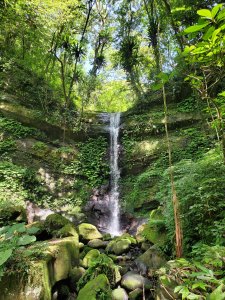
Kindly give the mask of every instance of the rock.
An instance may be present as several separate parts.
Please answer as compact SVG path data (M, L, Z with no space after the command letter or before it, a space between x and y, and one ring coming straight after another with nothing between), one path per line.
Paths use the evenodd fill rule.
M128 300L128 295L125 289L121 288L116 288L118 289L114 289L112 292L112 299L115 300Z
M81 251L84 247L84 243L79 242L79 248Z
M27 280L21 283L21 274L4 275L0 282L0 286L2 299L7 300L15 299L20 300L38 300L42 299L47 300L51 300L51 291L53 286L58 282L67 278L69 275L73 267L77 265L79 261L79 255L78 238L77 240L73 237L69 237L58 240L49 241L47 249L42 248L47 244L42 242L36 243L35 246L43 250L44 258L38 261L30 261L30 266ZM33 246L29 247L32 249Z
M104 234L103 235L103 241L109 241L113 238L112 237L110 233L106 233Z
M147 239L143 236L143 232L146 226L146 224L141 224L143 225L139 225L137 229L136 235L135 236L138 242L140 243L145 241Z
M150 219L149 224L146 224L146 226L143 231L146 239L152 243L161 246L165 244L166 242L167 237L166 232L164 217L160 208L159 208L155 210L153 210L150 214Z
M78 300L99 300L99 295L105 295L105 299L112 299L111 295L111 291L108 279L107 278L104 274L100 274L95 278L94 279L89 281L79 292L77 299Z
M146 278L138 274L137 272L129 271L122 277L121 285L125 288L129 290L134 290L138 288L143 288L143 284L145 288L146 289L150 289L152 286L151 282Z
M49 234L52 234L52 236L57 237L58 235L59 230L63 228L66 225L71 224L71 223L68 219L64 217L59 214L54 213L47 216L46 220L44 222L44 226L46 230Z
M69 286L72 292L73 290L73 293L76 289L77 282L78 282L80 278L84 275L86 271L85 270L83 267L76 267L72 269L69 276Z
M166 262L166 260L159 250L158 250L153 247L151 247L151 248L141 255L135 260L135 262L138 268L142 273L146 273L149 268L152 269L157 269L163 266Z
M62 238L63 237L67 237L72 236L76 238L77 239L79 238L78 234L73 224L72 223L68 223L70 224L67 224L58 231L57 236L58 237Z
M119 255L123 253L128 251L130 247L131 243L128 239L123 239L116 241L114 240L109 243L106 248L107 253L108 252L115 253L117 255Z
M101 239L102 237L102 235L94 225L86 223L83 223L79 225L78 228L79 235L80 235L82 239L86 240Z
M153 244L149 242L142 242L141 245L141 250L146 251L152 246L153 246Z
M107 244L107 242L105 242L99 239L92 239L94 240L90 240L87 245L92 248L98 249L101 248L105 248Z
M92 261L99 257L100 253L97 249L93 249L89 251L85 256L83 260L83 266L87 268L88 267L89 267Z
M134 238L128 234L125 234L121 236L113 239L114 240L110 241L106 248L106 251L110 253L115 253L113 254L119 255L126 252L130 249L130 245L132 244L136 244L137 243L135 238Z
M129 293L129 299L131 299L135 300L139 298L140 295L141 297L142 293L142 289L140 288L138 288L134 290Z
M8 207L7 207L0 209L0 226L7 225L9 222L14 221L23 222L21 221L27 222L26 211L24 207L20 206L10 206Z

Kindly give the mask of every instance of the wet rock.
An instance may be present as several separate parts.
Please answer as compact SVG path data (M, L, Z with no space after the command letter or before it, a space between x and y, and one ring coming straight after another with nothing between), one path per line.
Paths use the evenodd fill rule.
M165 257L163 256L161 252L153 247L151 247L151 248L141 255L135 260L135 262L138 268L142 273L146 273L149 268L152 269L157 269L165 265L166 261Z
M128 251L130 247L131 243L128 239L121 239L117 241L114 240L112 241L107 245L106 250L108 252L115 253L113 254L119 255Z
M92 248L98 249L101 248L105 248L107 244L108 243L99 239L92 239L94 240L90 240L87 245Z
M104 234L103 235L103 241L109 241L113 238L112 237L110 233L106 233Z
M138 288L134 290L129 293L129 299L134 300L138 299L142 294L142 289L140 288Z
M91 262L97 258L99 257L100 253L97 249L93 249L89 251L85 256L83 260L83 266L85 267L89 267Z
M94 279L89 281L79 292L77 299L78 300L99 300L99 294L102 293L103 293L109 296L105 299L111 299L111 293L110 286L109 282L107 278L104 274L100 274L95 278Z
M150 289L152 286L151 282L146 278L138 274L137 272L129 271L122 277L121 284L123 287L129 290L134 290L138 288L143 288L143 285L145 289Z
M94 225L86 223L83 223L78 226L79 235L80 235L82 239L86 240L101 239L102 237L102 235Z
M112 291L112 300L128 300L128 295L125 289L121 288L118 288Z
M113 253L117 255L123 254L124 253L129 251L131 244L136 244L136 239L129 235L130 234L125 234L120 237L118 237L109 242L109 243L106 248L106 251L110 253Z

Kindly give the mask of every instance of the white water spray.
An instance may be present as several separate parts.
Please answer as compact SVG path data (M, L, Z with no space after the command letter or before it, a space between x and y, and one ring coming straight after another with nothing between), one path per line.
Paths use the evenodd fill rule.
M119 194L119 184L118 186L120 175L120 171L118 163L119 151L119 146L118 141L119 135L120 117L120 113L114 113L110 114L110 128L109 126L110 132L110 185L111 187L109 197L109 201L110 209L111 213L108 227L108 231L113 235L120 235L120 217Z

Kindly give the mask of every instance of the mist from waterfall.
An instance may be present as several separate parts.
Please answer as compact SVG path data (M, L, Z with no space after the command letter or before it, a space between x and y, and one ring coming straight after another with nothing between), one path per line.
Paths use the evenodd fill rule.
M109 198L110 216L108 228L108 232L114 235L120 235L120 217L119 194L119 185L120 171L118 162L119 156L119 141L118 143L119 137L120 117L120 113L111 113L110 116L110 125L109 129L110 133L110 189Z

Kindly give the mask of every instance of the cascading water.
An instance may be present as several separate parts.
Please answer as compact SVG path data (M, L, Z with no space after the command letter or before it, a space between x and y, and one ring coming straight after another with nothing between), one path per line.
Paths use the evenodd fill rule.
M110 128L109 126L110 134L110 190L109 197L110 215L108 227L108 232L109 232L113 235L119 235L120 233L120 217L119 194L119 188L118 183L119 185L120 171L118 162L119 154L119 147L118 140L119 136L120 118L120 113L113 113L111 114L110 115Z

